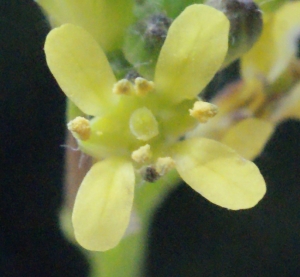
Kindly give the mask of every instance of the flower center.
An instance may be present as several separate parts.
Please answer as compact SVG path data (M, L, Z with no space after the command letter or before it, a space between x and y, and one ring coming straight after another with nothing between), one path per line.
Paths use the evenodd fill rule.
M111 111L105 115L100 117L95 117L90 120L81 117L77 117L68 124L69 129L77 140L81 150L97 159L101 159L113 156L122 156L131 157L136 164L140 172L142 166L146 171L141 176L153 176L145 179L155 179L153 175L157 174L157 178L164 175L174 166L174 162L168 155L168 149L190 130L196 126L196 119L201 123L205 123L210 118L214 116L217 112L217 108L215 105L201 101L185 100L178 104L173 105L162 97L163 92L159 91L153 92L154 88L154 83L140 77L138 77L133 80L122 79L115 84L111 92L119 96L119 104L111 107ZM194 101L194 107L190 109L193 104Z
M159 134L158 125L158 123L156 119L152 113L148 108L144 107L136 110L132 113L129 124L132 134L139 140L147 141L156 136Z

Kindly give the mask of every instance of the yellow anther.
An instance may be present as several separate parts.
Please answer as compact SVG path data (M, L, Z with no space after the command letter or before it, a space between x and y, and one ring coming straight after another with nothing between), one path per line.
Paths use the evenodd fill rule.
M144 163L150 160L152 156L152 153L150 149L150 145L148 144L147 144L132 152L131 158L135 161L139 163Z
M86 140L88 140L91 134L90 122L85 118L79 116L74 119L67 124L68 129L70 130L75 138L85 141Z
M135 90L137 95L139 96L143 96L148 94L148 93L154 89L154 83L143 78L139 77L138 76L135 80Z
M119 80L114 86L113 89L113 93L119 95L130 95L132 94L134 90L133 85L130 81L126 79L121 79L123 80Z
M206 123L209 119L213 117L217 114L218 110L217 106L207 102L202 101L198 101L194 103L193 109L190 109L189 111L191 116L195 118L200 122L202 123Z
M175 167L175 161L170 157L166 157L162 158L158 158L158 159L156 163L155 168L159 175L162 176L166 174L168 172Z

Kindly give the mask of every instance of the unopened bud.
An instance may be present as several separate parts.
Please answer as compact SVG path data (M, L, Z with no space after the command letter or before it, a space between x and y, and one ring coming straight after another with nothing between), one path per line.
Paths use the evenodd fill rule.
M263 24L262 19L262 13L257 5L251 0L208 0L207 4L223 12L228 18L230 22L229 45L228 52L222 67L224 68L252 48L252 47L259 37L261 33Z
M127 35L125 39L124 52L126 58L130 63L134 65L138 72L144 77L148 79L152 79L154 75L155 67L161 48L166 38L168 30L172 22L172 20L162 13L157 13L159 14L154 14L145 19L140 20L133 26L129 29Z
M146 42L146 47L153 48L161 48L165 39L167 35L168 30L172 22L172 20L165 15L161 13L159 14L155 14L146 20L145 30L144 35Z

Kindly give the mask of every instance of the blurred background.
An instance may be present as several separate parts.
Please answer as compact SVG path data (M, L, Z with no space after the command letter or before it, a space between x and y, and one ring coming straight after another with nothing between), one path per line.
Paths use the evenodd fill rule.
M89 276L89 263L84 253L65 239L59 228L58 216L63 200L63 179L65 127L65 99L46 65L43 49L45 37L51 28L33 0L0 0L0 172L1 202L0 227L1 257L0 276L9 277L34 276L75 276ZM300 276L300 141L300 121L290 120L281 123L261 154L255 161L266 180L268 188L266 197L253 209L234 212L220 208L210 203L187 186L183 184L171 192L155 213L149 234L147 259L145 265L145 276L153 277L168 276L174 277L205 276ZM205 92L208 99L214 92L238 77L238 62L217 76Z

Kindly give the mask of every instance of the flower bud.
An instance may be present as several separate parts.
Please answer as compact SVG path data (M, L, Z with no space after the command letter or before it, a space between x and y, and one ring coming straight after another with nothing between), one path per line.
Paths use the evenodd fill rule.
M164 42L169 28L171 24L172 20L162 13L158 13L150 16L146 19L140 21L135 25L130 28L127 36L125 41L124 52L127 59L130 63L134 65L139 73L144 77L148 79L153 79L154 71L157 59L161 48Z
M251 0L208 0L207 4L223 12L227 16L230 21L230 26L229 43L228 52L222 67L224 68L249 50L250 50L259 37L261 33L262 29L262 14L258 6Z

